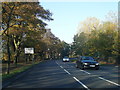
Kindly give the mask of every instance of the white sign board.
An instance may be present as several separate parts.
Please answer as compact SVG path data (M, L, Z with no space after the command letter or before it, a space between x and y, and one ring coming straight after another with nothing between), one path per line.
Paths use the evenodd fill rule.
M25 48L25 54L34 54L34 48Z

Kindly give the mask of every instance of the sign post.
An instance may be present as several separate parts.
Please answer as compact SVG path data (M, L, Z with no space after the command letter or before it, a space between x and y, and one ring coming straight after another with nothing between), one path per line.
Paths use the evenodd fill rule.
M34 54L34 48L25 48L25 54Z
M30 60L30 56L32 53L32 63L34 60L34 48L24 48L24 49L26 56L26 64L29 57L29 62Z

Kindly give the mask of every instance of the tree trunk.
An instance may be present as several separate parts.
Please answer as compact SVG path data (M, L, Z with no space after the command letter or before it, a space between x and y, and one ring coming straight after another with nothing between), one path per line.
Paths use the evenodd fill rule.
M16 46L15 49L15 64L14 62L15 66L16 68L17 66L18 59L19 53L19 46Z
M17 67L18 57L18 52L16 52L15 59L15 67Z
M116 62L114 62L118 65L120 65L120 54L119 54L116 59Z
M9 37L7 37L8 41L7 39L7 47L8 59L7 72L8 75L10 72L10 62L11 60L10 55L11 57L10 51L10 47L9 42L10 44Z
M8 18L7 27L4 31L3 33L7 32L6 37L7 35L7 47L8 59L7 72L8 75L10 72L10 62L11 60L10 55L11 57L10 50L10 42L9 31L10 23L13 12L15 5L11 8L11 11Z

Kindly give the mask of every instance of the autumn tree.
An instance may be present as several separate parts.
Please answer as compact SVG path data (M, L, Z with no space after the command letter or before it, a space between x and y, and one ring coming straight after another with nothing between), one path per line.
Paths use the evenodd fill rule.
M109 58L111 57L112 58L112 62L119 62L118 58L116 57L119 56L119 49L118 51L119 45L118 32L117 27L118 27L117 25L116 18L114 18L112 17L112 20L115 19L112 22L110 18L108 21L101 22L100 23L98 19L94 18L95 19L91 18L88 18L84 21L83 22L81 26L81 27L78 32L74 37L73 48L73 53L74 51L76 55L87 55L95 57L103 57L104 59L104 61L109 62ZM112 16L113 16L114 15L110 15ZM96 22L93 22L94 21ZM114 61L115 60L117 61Z
M44 9L38 2L3 2L2 5L2 9L3 9L2 11L3 15L2 13L2 18L3 22L2 23L3 34L6 38L7 36L7 43L8 59L8 72L9 74L10 60L10 45L11 47L10 43L13 42L13 45L15 52L16 55L14 56L17 58L18 53L20 46L20 45L24 38L24 35L28 34L30 32L28 31L44 30L44 28L47 24L42 21L45 20L52 20L51 15L52 15L49 11ZM16 58L15 61L17 65L17 60Z
M87 18L82 22L79 24L78 29L78 35L82 32L87 33L91 33L92 30L98 30L98 29L100 26L100 20L94 17L89 17Z

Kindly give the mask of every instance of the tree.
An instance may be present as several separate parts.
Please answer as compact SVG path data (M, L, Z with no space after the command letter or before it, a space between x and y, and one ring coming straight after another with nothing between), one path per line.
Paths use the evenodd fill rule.
M82 32L87 33L91 33L92 30L98 30L100 26L100 23L99 19L98 19L94 17L90 17L88 18L82 22L80 24L78 30L78 35Z
M45 52L46 50L45 54L46 52L46 59L51 59L60 58L63 47L62 43L59 38L54 35L49 28L46 33L45 33L43 38L42 41L47 44L45 45L47 46Z
M116 23L112 21L108 20L110 21L105 21L101 23L97 19L93 18L95 19L86 19L83 24L82 22L82 27L79 29L83 31L81 33L81 31L77 33L74 37L73 48L73 52L75 52L77 56L78 55L89 55L95 57L102 57L106 59L103 61L109 62L109 57L112 57L113 61L112 59L113 63L115 58L116 60L116 62L119 62L118 57L117 59L116 57L120 55L119 52L119 43L120 39L119 41L118 37L119 39L118 35L119 31L118 33L117 27L118 27ZM92 22L95 20L97 22ZM112 19L114 19L113 17Z
M66 56L69 56L70 49L70 45L63 41L61 42L62 46L62 50L61 54L62 58Z
M51 15L52 15L49 11L44 9L38 2L3 2L2 5L2 10L3 8L2 14L3 12L2 17L3 20L2 25L3 31L3 35L7 36L7 43L8 59L8 72L9 74L10 60L10 55L11 57L10 52L11 54L10 49L10 37L12 41L13 39L13 43L15 47L14 46L16 53L16 57L17 57L20 45L22 41L24 35L28 33L30 29L31 30L35 30L35 31L39 29L40 30L45 30L43 29L47 24L42 21L45 20L52 20ZM15 31L18 33L11 33ZM22 31L22 33L19 32ZM16 62L17 64L17 61Z
M85 55L86 51L85 51L87 39L86 35L87 36L88 35L84 33L84 32L80 33L79 35L77 34L74 38L74 42L76 53L76 55Z

